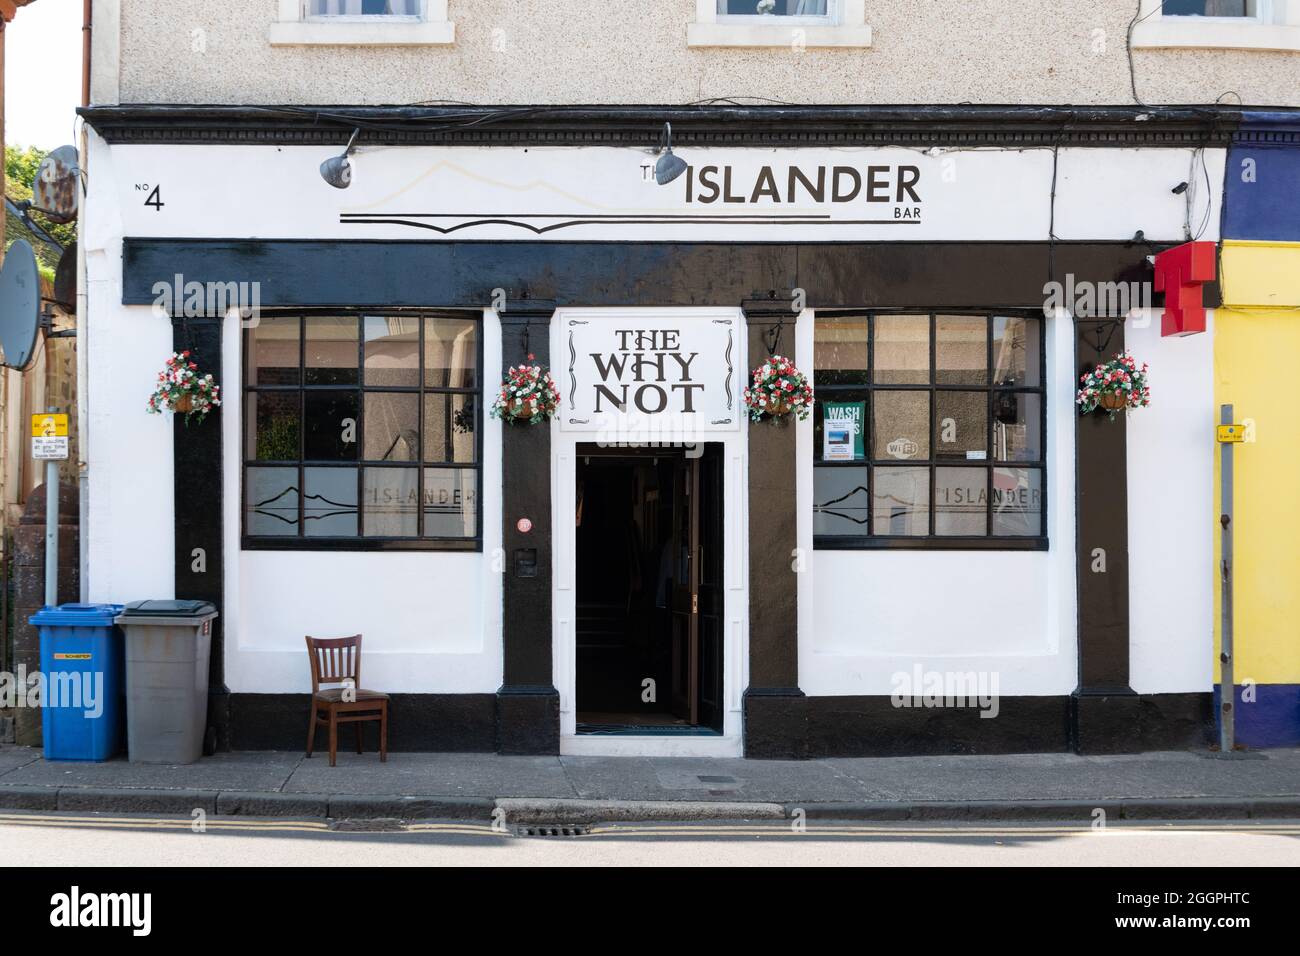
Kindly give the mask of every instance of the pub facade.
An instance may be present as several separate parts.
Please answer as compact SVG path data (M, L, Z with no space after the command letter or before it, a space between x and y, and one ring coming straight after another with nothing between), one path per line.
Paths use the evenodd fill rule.
M90 601L179 596L216 602L209 719L226 749L301 747L310 678L302 638L364 634L364 686L391 694L392 749L793 758L938 753L1109 752L1204 747L1214 735L1212 468L1215 280L1175 268L1193 245L1218 243L1228 152L1242 109L1175 105L880 105L819 101L815 84L800 105L631 101L614 79L604 106L551 90L528 106L376 105L380 92L286 104L270 80L212 103L177 77L170 91L126 67L143 53L122 10L116 86L104 78L86 117L84 579ZM357 56L383 73L398 58L480 43L472 10L446 40L459 4L417 4L399 13L280 10L252 64ZM864 56L861 4L833 2L821 12L696 15L687 49L763 51L767 28L811 29L812 57ZM178 352L221 385L222 405L200 422L145 415L144 400L163 361ZM1130 411L1079 413L1080 375L1124 352L1150 367L1151 405ZM788 360L815 390L810 415L753 415L745 400L755 374ZM504 375L522 365L548 371L559 397L554 416L538 422L492 415Z

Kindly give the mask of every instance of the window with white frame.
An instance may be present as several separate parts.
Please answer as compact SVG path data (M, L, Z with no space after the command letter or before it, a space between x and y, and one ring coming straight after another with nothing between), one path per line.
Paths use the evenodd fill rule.
M271 26L269 36L272 46L330 45L389 46L447 45L454 42L454 24L448 21L447 0L279 0L279 17Z
M717 0L717 13L721 18L740 17L804 17L829 21L831 9L835 4L831 0Z
M1300 51L1300 0L1141 0L1141 6L1132 31L1131 46L1135 49L1183 48Z
M865 0L697 0L696 20L688 25L688 45L694 47L776 47L799 50L808 47L864 48L871 46L871 29L865 22Z

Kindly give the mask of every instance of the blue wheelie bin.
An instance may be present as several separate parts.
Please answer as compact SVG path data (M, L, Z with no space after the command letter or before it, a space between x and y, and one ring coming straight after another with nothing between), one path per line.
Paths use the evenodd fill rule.
M124 609L119 604L68 604L44 608L29 619L39 628L41 667L44 680L42 699L42 721L45 759L50 760L105 761L120 751L123 743L124 679L124 639L113 619Z

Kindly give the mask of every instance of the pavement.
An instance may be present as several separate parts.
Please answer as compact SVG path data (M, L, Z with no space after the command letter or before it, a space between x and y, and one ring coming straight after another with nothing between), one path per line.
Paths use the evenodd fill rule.
M222 753L188 765L146 765L119 759L98 763L45 761L38 750L0 745L0 809L61 812L211 814L290 818L507 821L512 825L569 825L638 821L806 819L885 821L1095 821L1100 808L1109 820L1300 820L1300 749L1271 750L1228 760L1204 753L1168 752L1113 756L1054 754L765 761L730 759L538 756L450 753L391 753L385 764L374 754L339 754L335 769L325 757L282 752Z

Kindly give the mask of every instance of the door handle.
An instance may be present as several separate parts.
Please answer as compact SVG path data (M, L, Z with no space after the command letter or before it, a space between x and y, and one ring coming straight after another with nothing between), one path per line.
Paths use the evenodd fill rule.
M698 592L692 592L692 614L698 614Z

